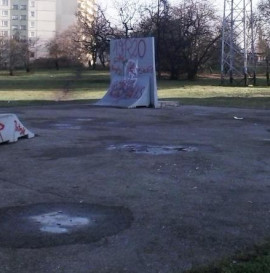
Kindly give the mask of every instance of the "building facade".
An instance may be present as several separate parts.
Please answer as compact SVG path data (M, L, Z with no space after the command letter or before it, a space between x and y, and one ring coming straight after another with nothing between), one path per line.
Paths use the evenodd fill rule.
M78 8L87 13L92 14L94 0L0 0L0 37L9 38L16 36L24 40L30 39L36 42L34 58L45 57L47 53L45 44L51 39L54 38L57 33L60 33L69 28L68 27L76 22L76 15Z
M76 22L76 15L78 7L78 0L56 0L56 32L60 33L67 29L68 27Z

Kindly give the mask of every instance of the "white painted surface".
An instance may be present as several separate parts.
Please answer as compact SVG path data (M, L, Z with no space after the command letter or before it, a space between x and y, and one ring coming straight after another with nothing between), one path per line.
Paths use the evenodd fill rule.
M9 142L15 142L21 137L25 137L30 138L34 137L34 134L24 127L23 125L15 114L0 114L0 143Z
M103 106L113 106L130 108L134 108L140 106L147 106L158 107L157 87L156 80L155 62L154 43L154 38L150 37L146 38L134 38L111 40L110 47L110 66L111 84L105 96L96 104Z

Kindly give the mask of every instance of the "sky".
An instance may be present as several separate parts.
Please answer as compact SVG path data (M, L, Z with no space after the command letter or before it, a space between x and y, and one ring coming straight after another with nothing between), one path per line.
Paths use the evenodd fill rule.
M113 6L115 1L113 0L98 0L103 7L107 6L110 11L114 10ZM224 0L210 0L217 8L217 9L222 11L223 10ZM179 3L182 0L171 0L168 2L175 4ZM253 0L253 7L254 5L255 7L259 0ZM138 0L138 2L144 2L146 1ZM157 1L159 0L155 0Z
M115 6L115 1L125 1L123 0L97 0L98 3L104 8L106 8L106 12L108 15L108 17L112 23L118 24L120 21L119 22L117 11L114 6ZM224 0L208 0L212 2L214 6L220 14L222 17L224 5ZM172 4L176 4L183 1L184 0L170 0L168 1ZM253 7L255 8L259 0L253 0ZM145 0L137 0L138 3L145 3ZM159 0L148 0L147 2L153 1L153 2L157 1L156 2ZM242 0L238 0L236 1L240 1ZM226 0L229 1L231 0ZM129 0L125 0L127 1ZM130 0L132 1L134 0ZM247 1L249 0L245 0Z

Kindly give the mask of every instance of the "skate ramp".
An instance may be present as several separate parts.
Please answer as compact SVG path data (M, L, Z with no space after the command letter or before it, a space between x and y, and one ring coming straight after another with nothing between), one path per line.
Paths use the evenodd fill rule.
M147 38L134 38L111 40L110 45L110 70L111 82L106 94L101 100L96 103L96 105L103 106L109 106L129 108L144 107L158 107L157 87L156 80L155 63L154 40L151 36Z
M34 137L34 134L24 127L23 125L15 114L0 114L0 143L7 143L16 142L19 138L23 137L30 138Z
M137 79L122 80L124 79L118 78L113 80L106 94L103 98L99 105L108 106L122 107L126 108L147 107L151 104L150 97L150 82L149 77L145 77L139 80Z

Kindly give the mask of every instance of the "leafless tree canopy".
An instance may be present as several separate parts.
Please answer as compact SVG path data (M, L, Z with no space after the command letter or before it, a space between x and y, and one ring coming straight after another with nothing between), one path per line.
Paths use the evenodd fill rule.
M114 30L111 26L110 22L106 18L105 14L100 5L96 5L95 13L92 18L82 13L77 13L78 23L78 30L75 35L74 40L79 45L81 49L83 54L87 57L89 62L93 67L95 69L98 58L103 66L105 66L106 60L106 55L108 55L109 47L109 42L110 38L114 36Z
M189 79L195 79L199 70L211 66L217 66L221 50L221 19L217 14L209 0L181 0L174 4L167 0L157 0L145 1L142 5L136 0L112 0L117 12L118 25L108 19L106 12L100 5L96 4L94 14L90 16L87 12L81 11L77 13L77 24L63 33L59 33L49 42L47 47L51 58L55 61L55 66L59 70L59 61L62 57L74 63L88 63L94 70L98 62L105 67L108 62L110 39L117 38L154 36L156 41L156 59L158 74L162 72L169 74L171 79L176 79L180 76L185 76ZM7 39L1 38L0 59L1 64L9 63L11 74L19 59L27 69L30 65L31 46L30 41L20 41L16 39ZM261 0L258 6L258 20L259 24L257 37L259 42L257 46L269 58L270 52L269 48L270 42L270 0Z
M11 76L14 74L14 69L18 66L22 66L25 68L26 72L30 72L30 64L31 56L36 45L37 41L38 40L25 39L21 39L20 37L20 33L16 33L13 37L0 37L0 66L8 69Z
M158 61L162 70L170 73L170 79L177 79L180 74L186 74L189 79L193 79L196 77L198 70L208 62L212 55L214 50L218 49L218 42L220 38L220 32L218 28L220 24L215 12L209 3L205 1L187 0L175 6L170 6L167 1L163 0L154 14L148 6L146 15L140 25L140 30L143 35L152 35L157 37L158 51Z
M267 84L270 85L270 0L262 0L259 2L258 9L259 12L258 17L259 24L258 31L258 49L259 53L264 60L265 60L266 70L266 76Z

